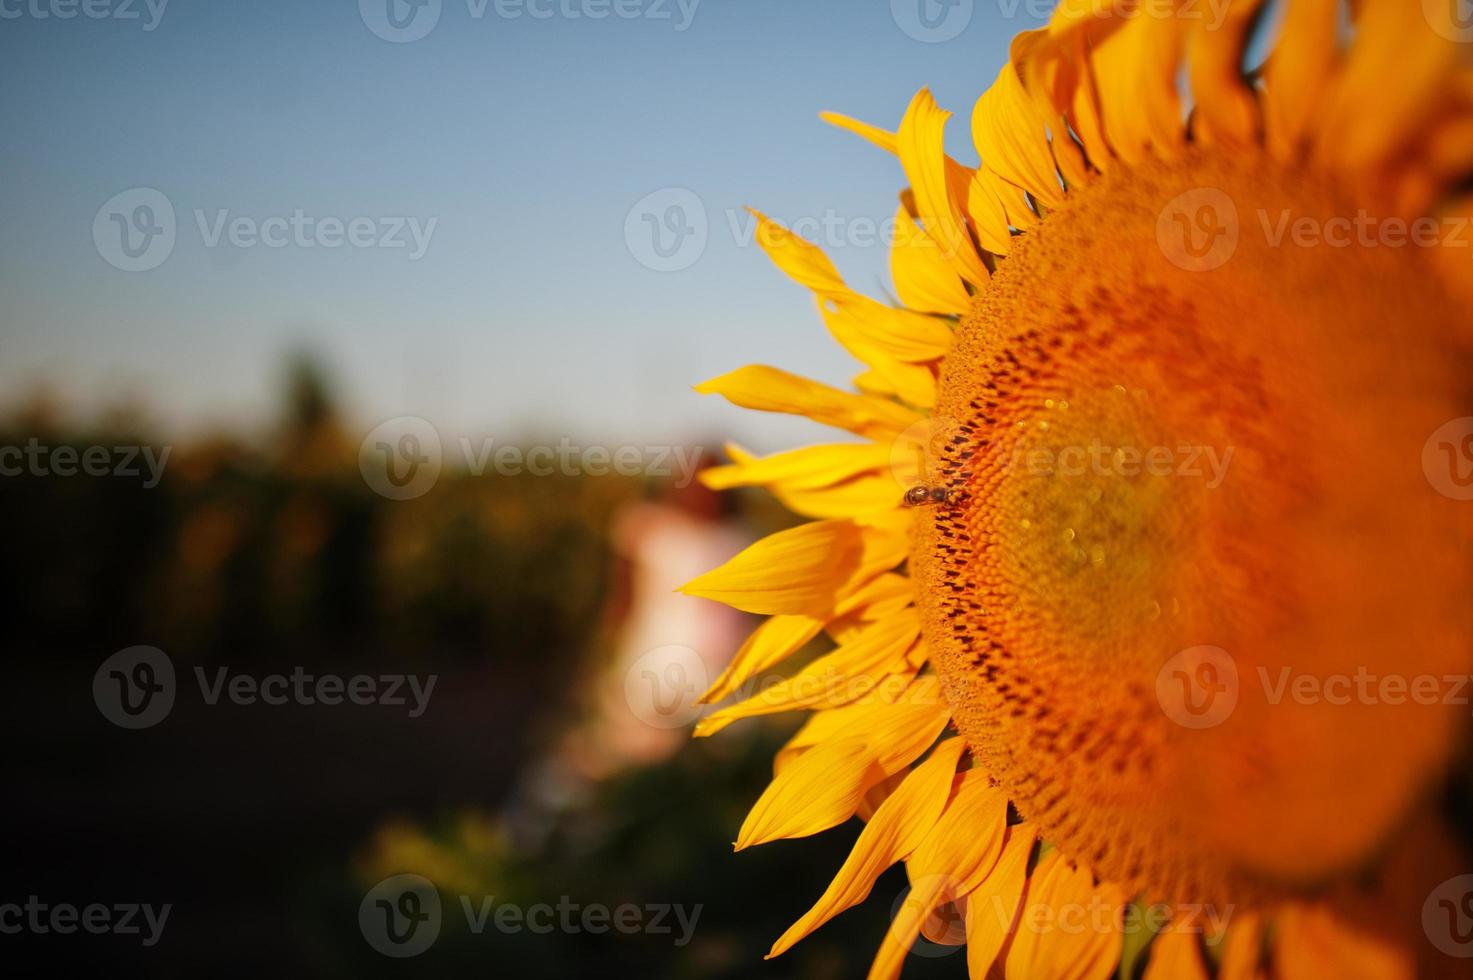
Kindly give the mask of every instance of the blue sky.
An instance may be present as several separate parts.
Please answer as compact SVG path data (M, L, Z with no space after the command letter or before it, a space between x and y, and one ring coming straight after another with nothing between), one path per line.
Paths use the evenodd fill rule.
M885 279L885 249L864 230L891 217L902 175L891 158L816 119L827 108L892 127L920 85L957 113L950 136L957 154L970 160L968 121L975 97L996 75L1012 33L1036 25L1036 2L981 0L949 8L930 0L718 0L548 0L440 0L432 29L417 41L385 41L387 0L171 0L158 16L143 0L88 0L94 13L139 15L59 19L69 0L0 0L0 222L0 391L13 401L44 381L86 410L124 399L146 402L161 422L180 431L265 424L287 353L306 347L327 362L355 425L407 413L429 418L446 434L624 440L732 435L767 450L813 434L806 423L751 416L690 392L690 384L753 360L843 383L856 368L827 338L810 301L751 245L741 207L750 203L783 220L829 221L844 230L832 255L853 284L879 291ZM103 203L134 187L156 190L174 211L174 244L156 268L127 272L110 264L93 231L133 217L134 198L110 220ZM653 193L657 223L666 216L672 187L687 190L707 219L704 251L676 253L677 272L647 268L653 232L634 206ZM913 37L920 2L951 39L929 44ZM391 0L411 32L436 11ZM331 243L357 218L360 245Z

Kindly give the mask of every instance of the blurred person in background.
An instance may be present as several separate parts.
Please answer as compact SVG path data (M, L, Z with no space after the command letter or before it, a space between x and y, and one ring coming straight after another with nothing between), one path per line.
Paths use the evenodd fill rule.
M749 544L753 535L733 515L729 499L692 480L684 485L662 484L645 499L625 504L614 516L610 534L615 564L604 618L612 642L597 646L575 699L570 724L543 758L530 766L524 787L513 806L513 825L539 837L546 832L545 813L579 805L594 785L632 768L652 765L670 757L689 741L689 725L703 712L698 700L738 649L747 617L727 607L682 596L675 591L713 561L722 562Z

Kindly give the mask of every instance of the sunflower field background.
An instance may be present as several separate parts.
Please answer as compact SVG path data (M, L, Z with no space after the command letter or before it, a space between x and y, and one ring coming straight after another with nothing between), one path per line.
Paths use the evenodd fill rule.
M849 977L887 910L865 909L786 962L755 966L750 955L782 930L791 911L773 897L821 892L844 841L730 857L730 832L765 781L785 727L780 723L717 742L693 743L664 764L637 767L605 781L576 803L539 816L536 846L518 839L517 789L580 713L578 678L592 672L618 628L617 563L609 527L619 509L661 493L658 482L620 477L547 479L449 475L425 499L389 502L366 487L336 411L326 369L302 358L280 366L279 422L267 433L234 432L178 449L158 487L64 484L38 477L1 480L0 609L14 673L3 723L12 746L3 767L16 804L5 809L6 877L53 895L162 895L175 906L165 941L145 950L98 936L76 937L65 958L87 967L183 976L220 962L249 974L289 960L306 975L398 976L405 966L366 945L356 915L365 890L387 875L415 868L453 895L515 903L677 904L702 907L694 936L666 935L492 933L447 925L431 950L413 960L415 976L461 976L493 959L508 976L557 978L595 970L650 977ZM153 636L180 669L438 674L438 689L422 718L363 708L334 716L325 730L311 708L178 705L164 724L122 741L86 695L101 651L119 636ZM65 406L40 396L0 423L8 444L36 436L52 446L151 444L145 410L132 405L84 428L65 421ZM754 496L733 517L754 534L783 527L783 515ZM59 936L5 937L6 955L46 958ZM716 788L705 777L715 764L736 773ZM905 887L899 874L886 883L897 898Z

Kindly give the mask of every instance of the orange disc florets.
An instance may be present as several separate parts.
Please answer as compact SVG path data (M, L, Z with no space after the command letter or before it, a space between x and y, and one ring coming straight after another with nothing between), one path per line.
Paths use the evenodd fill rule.
M1363 211L1309 177L1263 162L1231 163L1193 156L1103 177L1021 239L975 304L945 365L927 481L947 490L947 505L918 510L917 573L926 633L961 732L1028 821L1104 877L1163 901L1243 901L1309 889L1365 866L1430 786L1468 709L1411 695L1410 684L1452 685L1470 670L1473 618L1469 504L1442 494L1423 468L1423 446L1440 426L1473 412L1468 356L1457 342L1462 311L1439 288L1425 249L1355 238L1345 247L1293 233Z

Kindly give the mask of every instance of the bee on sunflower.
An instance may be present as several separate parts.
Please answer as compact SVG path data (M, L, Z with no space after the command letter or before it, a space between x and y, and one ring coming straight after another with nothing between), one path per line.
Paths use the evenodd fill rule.
M851 854L827 890L771 948L774 957L867 895L884 870L903 861L912 891L881 940L870 977L895 977L917 937L965 945L970 976L1013 980L1390 978L1464 975L1473 940L1473 870L1446 802L1467 739L1467 711L1429 686L1473 673L1473 515L1418 459L1432 434L1473 414L1473 236L1455 240L1473 212L1473 44L1441 0L1233 0L1217 23L1193 16L1190 0L1064 0L1046 28L1023 32L970 118L980 165L971 168L944 153L945 112L921 90L893 133L831 113L824 118L897 156L906 177L891 260L896 306L851 291L821 250L759 215L759 241L778 266L813 293L826 328L865 368L847 392L767 366L749 366L697 386L745 408L806 416L860 438L758 458L734 445L707 485L764 487L808 522L763 539L683 590L766 617L705 697L718 704L827 633L835 647L783 680L706 716L699 737L754 715L809 711L737 836L737 849L865 821ZM1184 458L1209 452L1224 465L1217 480L1196 478ZM1159 911L1144 935L1129 926L1145 908ZM1262 65L1244 66L1272 30Z

